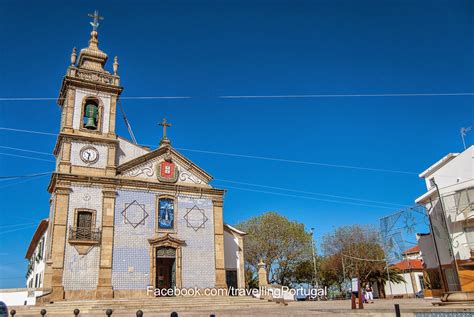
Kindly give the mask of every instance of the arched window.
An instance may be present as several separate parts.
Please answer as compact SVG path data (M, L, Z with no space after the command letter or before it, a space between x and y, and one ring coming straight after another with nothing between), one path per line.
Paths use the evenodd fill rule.
M98 103L96 100L92 99L86 99L86 101L84 105L83 116L83 127L89 130L98 130L99 118L99 108Z

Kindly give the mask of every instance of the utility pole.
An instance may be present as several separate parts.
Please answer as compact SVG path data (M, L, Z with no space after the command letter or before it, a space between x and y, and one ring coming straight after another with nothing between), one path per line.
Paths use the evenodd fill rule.
M312 254L313 263L314 275L314 281L313 281L315 288L317 285L317 274L316 257L315 251L314 236L314 228L311 228L310 232L311 236Z

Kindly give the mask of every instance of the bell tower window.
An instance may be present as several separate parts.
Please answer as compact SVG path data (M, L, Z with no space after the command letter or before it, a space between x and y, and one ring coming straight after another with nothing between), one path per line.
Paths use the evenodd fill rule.
M86 101L84 105L83 114L83 128L94 131L98 130L99 118L99 108L98 103L96 100L92 99L86 99Z

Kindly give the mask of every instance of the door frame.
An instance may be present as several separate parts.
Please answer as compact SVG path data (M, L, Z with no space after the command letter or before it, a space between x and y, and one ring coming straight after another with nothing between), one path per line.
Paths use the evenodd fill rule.
M150 244L150 280L149 285L153 286L154 290L158 287L156 284L156 269L157 271L156 263L157 249L161 247L171 247L176 250L175 261L176 270L175 271L175 281L176 281L175 285L177 289L182 288L182 247L185 246L185 241L174 237L167 233L166 235L159 237L153 238L148 240Z

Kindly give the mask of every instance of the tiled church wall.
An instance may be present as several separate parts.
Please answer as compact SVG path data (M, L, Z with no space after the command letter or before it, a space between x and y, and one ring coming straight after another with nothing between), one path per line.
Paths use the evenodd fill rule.
M79 255L77 251L73 246L66 242L65 249L65 254L63 280L64 290L93 290L97 287L99 267L100 247L95 246L85 255ZM75 208L84 208L96 210L96 227L100 228L102 217L102 189L98 187L74 186L73 184L69 199L67 240L69 237L69 227L74 225Z
M180 197L178 205L177 225L178 229L178 238L186 241L186 246L183 247L182 256L182 275L183 287L187 288L196 287L200 288L215 287L215 261L214 238L214 225L212 201L209 199L203 199ZM184 217L187 211L195 205L202 209L205 215L208 219L204 224L204 226L196 231L190 227Z
M155 212L155 195L151 193L128 190L118 190L115 207L115 219L112 276L112 285L115 290L121 290L136 289L145 290L149 283L150 258L149 251L150 246L147 239L151 238L154 232ZM122 213L126 207L135 201L143 207L148 215L145 220L134 228L131 223L126 223ZM139 222L144 216L139 206L131 206L126 211L128 219L135 224Z
M134 289L145 290L150 283L150 246L148 239L161 234L155 233L156 217L156 198L159 192L143 192L131 190L118 190L116 201L113 258L112 283L114 290L130 290ZM177 209L175 205L175 216L177 228L177 238L185 240L186 245L182 247L182 275L183 287L214 287L215 281L214 236L212 202L208 199L201 199L179 196ZM201 209L207 219L203 226L196 230L189 226L184 217L189 210L195 206ZM131 208L127 209L127 216L133 224L138 224L143 217L142 206L146 211L144 223L139 224L135 227L124 219L123 211L126 207L135 201L142 207L136 205ZM192 211L200 217L201 211ZM193 218L195 228L198 222Z

